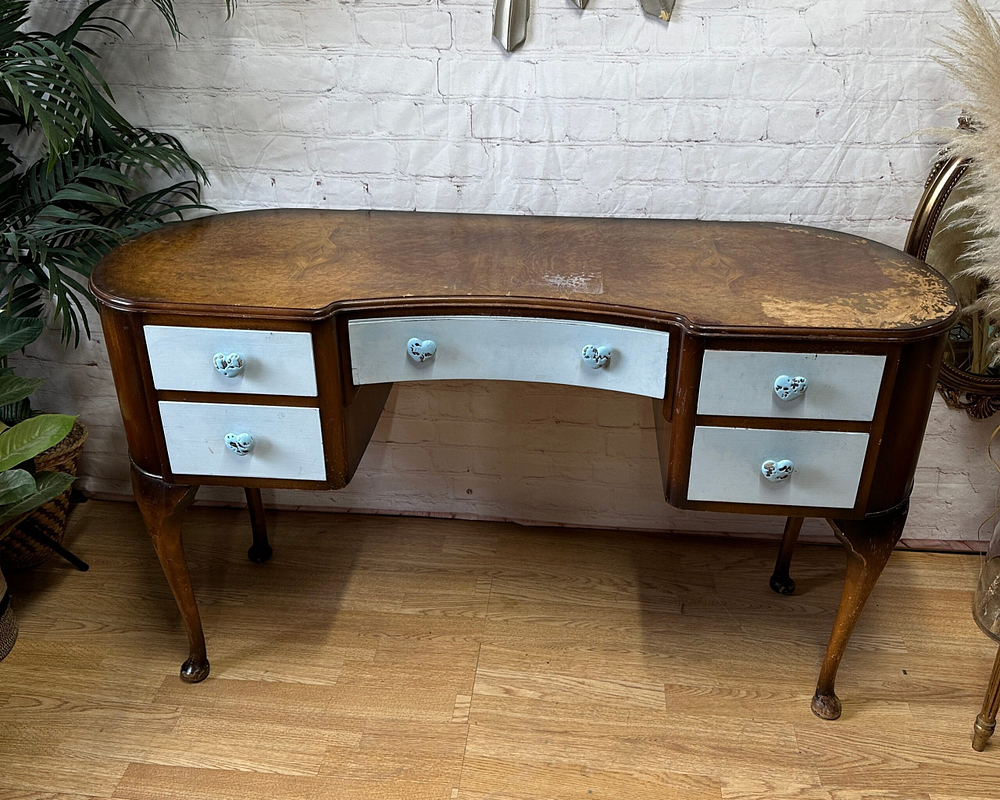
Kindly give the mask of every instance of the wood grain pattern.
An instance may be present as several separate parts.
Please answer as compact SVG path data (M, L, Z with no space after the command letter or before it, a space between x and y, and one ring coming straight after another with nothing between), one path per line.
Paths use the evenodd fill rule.
M805 707L839 595L842 559L838 548L801 545L796 555L797 595L779 598L767 586L774 545L736 540L548 529L471 522L282 512L275 515L282 536L273 561L264 569L247 561L245 510L193 508L186 517L188 556L212 633L214 680L183 686L173 672L180 625L134 506L91 501L73 513L67 543L93 566L85 578L55 562L10 578L23 631L11 656L0 664L0 797L21 800L310 800L321 798L443 800L664 800L992 800L1000 783L1000 748L970 749L970 722L980 706L996 647L977 630L968 610L980 563L978 557L896 552L856 629L839 688L853 699L837 724L822 723Z
M927 265L887 246L849 235L789 225L662 220L587 219L389 212L288 209L244 212L194 220L165 227L118 248L97 267L91 284L105 303L133 309L166 311L229 308L263 317L298 318L323 316L349 304L375 306L384 300L399 305L432 299L444 301L490 300L519 306L519 301L570 301L575 307L633 309L661 319L683 318L696 327L904 331L944 325L956 309L953 293L945 281Z

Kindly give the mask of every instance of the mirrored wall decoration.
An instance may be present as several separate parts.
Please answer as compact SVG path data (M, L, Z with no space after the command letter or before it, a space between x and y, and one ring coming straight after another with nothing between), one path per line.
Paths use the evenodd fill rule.
M640 0L643 9L646 14L656 17L665 22L669 22L675 5L675 0Z
M493 36L507 52L512 52L524 44L526 38L528 17L530 12L529 5L529 0L495 0L493 31Z
M528 18L530 14L530 0L494 0L493 36L507 52L512 52L521 47L526 39ZM640 0L641 5L646 14L657 18L666 23L670 21L676 0ZM587 7L589 0L569 0L582 11Z
M968 171L983 167L960 155L938 161L933 167L925 185L925 190L913 218L905 247L907 253L928 263L949 278L955 289L963 312L949 336L938 378L938 387L947 404L953 408L964 409L972 418L985 419L1000 411L1000 364L995 361L991 344L996 334L994 321L977 306L985 284L966 273L967 259L980 237L968 206L968 191L963 181ZM960 130L971 131L971 122L963 117L959 125Z

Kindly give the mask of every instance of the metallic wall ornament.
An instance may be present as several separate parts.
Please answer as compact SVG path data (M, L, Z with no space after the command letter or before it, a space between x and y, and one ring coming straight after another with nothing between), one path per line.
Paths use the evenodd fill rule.
M507 52L512 52L522 46L526 40L527 24L530 13L530 0L494 0L493 36ZM656 17L666 23L670 21L676 0L639 0L645 14ZM587 7L589 0L572 0L570 1L582 11Z
M640 0L642 8L646 14L656 17L665 22L669 22L675 5L675 0Z
M493 30L493 36L507 52L512 52L524 44L526 38L528 17L530 13L529 0L495 0Z

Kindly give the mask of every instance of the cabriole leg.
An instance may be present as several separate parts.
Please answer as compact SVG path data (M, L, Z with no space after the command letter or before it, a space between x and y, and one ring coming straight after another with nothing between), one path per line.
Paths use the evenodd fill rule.
M778 594L787 595L793 594L795 589L795 583L789 574L790 564L795 546L804 521L803 518L788 517L787 519L774 570L770 580L770 588Z
M161 478L145 472L132 464L132 480L135 497L153 545L181 615L189 643L189 656L182 666L180 673L181 679L192 684L208 677L210 667L207 657L202 625L186 562L182 539L182 514L193 500L198 487L165 483Z
M260 489L248 488L245 491L251 523L253 538L252 544L248 551L248 558L255 563L266 563L272 556L273 552L268 540L265 516L261 493Z
M830 524L846 548L847 564L844 587L840 604L821 670L815 695L811 704L812 711L822 719L833 720L841 716L841 703L835 692L835 682L838 669L852 632L874 587L903 531L909 503L905 503L889 512L859 520L830 520Z
M974 727L973 748L977 751L983 751L988 741L995 731L997 715L1000 710L1000 649L998 649L991 676L981 712L977 717Z

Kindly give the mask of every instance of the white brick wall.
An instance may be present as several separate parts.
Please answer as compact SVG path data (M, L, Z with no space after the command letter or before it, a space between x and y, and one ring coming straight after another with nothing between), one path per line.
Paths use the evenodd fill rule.
M186 37L175 47L146 1L122 9L137 38L113 46L104 62L120 105L137 121L174 132L205 165L212 179L206 199L222 210L286 205L549 214L788 220L847 230L900 246L934 147L910 134L954 117L940 106L958 99L933 61L933 42L949 19L949 0L818 0L680 0L670 27L641 15L637 0L594 0L583 14L565 0L535 0L526 47L509 57L490 40L490 0L281 0L243 0L233 21L224 22L223 2L180 1L178 10ZM662 529L778 530L779 520L684 514L668 509L661 497L648 401L513 383L398 386L353 485L339 494L273 492L271 499L282 503ZM990 423L975 424L938 404L931 420L907 536L941 539L975 538L978 525L992 513L998 476L985 455ZM35 349L28 370L51 377L40 404L81 412L92 429L83 484L92 491L128 492L124 442L100 333L91 344L66 354L50 341ZM42 23L58 11L46 0L34 12Z

